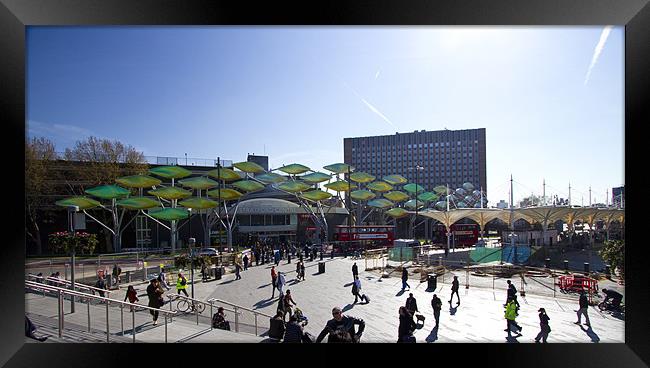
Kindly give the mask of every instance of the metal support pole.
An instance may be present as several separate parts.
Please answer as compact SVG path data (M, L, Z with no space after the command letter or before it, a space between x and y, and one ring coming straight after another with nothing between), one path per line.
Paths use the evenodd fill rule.
M135 339L136 330L135 329L135 308L133 307L131 307L132 317L132 332L133 342L135 343L136 340Z
M59 289L58 300L58 309L59 329L59 336L61 339L64 326L64 315L63 300L63 296L61 291Z
M110 338L109 323L109 301L106 301L106 330L107 336L106 334L107 342L107 343L110 342Z
M168 324L167 319L167 314L165 314L165 343L169 342L168 341L167 324Z
M196 322L198 326L199 324L199 318L198 307L194 301L192 301L194 308L196 316Z
M124 322L123 309L124 305L122 304L120 304L121 318L121 324L122 336L124 336Z
M235 332L239 332L238 325L239 321L237 307L234 307L235 317Z
M213 315L213 303L214 302L210 301L210 315L211 319ZM213 329L213 325L211 321L210 323L210 327L211 331Z
M466 267L466 289L469 289L469 262Z
M254 314L255 320L255 333L257 337L258 335L258 324L257 315L258 317L257 313Z
M553 278L553 287L554 299L556 296L556 282L555 280L556 276L554 273Z
M87 314L88 328L88 332L92 331L91 330L91 326L90 311L90 298L88 298L87 301Z

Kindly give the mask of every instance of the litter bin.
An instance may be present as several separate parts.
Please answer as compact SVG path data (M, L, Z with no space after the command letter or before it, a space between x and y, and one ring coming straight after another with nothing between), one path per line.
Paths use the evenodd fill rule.
M589 273L590 269L590 264L586 262L584 262L583 267L584 267L584 271L585 273Z
M215 270L215 280L220 280L222 277L222 268L220 267L216 267Z
M318 265L318 270L320 274L326 273L325 272L325 263L323 262L319 262Z
M427 290L435 291L435 290L437 287L437 275L435 274L428 274L427 280L428 284L427 286Z
M545 268L549 269L550 267L550 262L551 262L550 258L546 258L545 261Z

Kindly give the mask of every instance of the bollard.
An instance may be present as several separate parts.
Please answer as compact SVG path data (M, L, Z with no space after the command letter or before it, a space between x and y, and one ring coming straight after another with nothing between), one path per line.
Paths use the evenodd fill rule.
M126 271L126 275L127 283L130 283L131 281L131 271Z
M439 265L440 266L442 266L442 257L440 256L438 257Z
M331 259L335 258L334 257L334 251L332 248L331 255Z
M322 262L323 258L323 252L321 249L320 254L320 259Z
M290 264L291 262L291 254L287 252L287 257L288 263L286 264Z
M64 266L64 279L67 280L68 278L68 270L69 264L66 263Z
M570 273L568 272L569 270L569 264L568 260L564 260L564 267L565 273Z
M466 268L466 289L469 289L469 263Z
M605 273L607 276L611 276L611 267L608 263L606 266L605 264Z
M584 265L584 272L587 274L589 274L589 264L588 262L584 262L583 267Z
M545 268L550 269L550 260L551 262L550 258L546 258L545 261Z

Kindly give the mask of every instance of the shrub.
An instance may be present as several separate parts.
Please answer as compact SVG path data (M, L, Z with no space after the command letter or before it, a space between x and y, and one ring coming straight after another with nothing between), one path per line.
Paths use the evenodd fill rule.
M624 262L625 256L625 246L624 241L620 240L613 240L609 241L605 241L603 248L599 251L599 255L612 267L612 270L619 269L620 275L624 280L625 268Z
M69 232L58 232L56 233L49 234L48 238L49 244L56 253L66 252L66 254L71 253L72 249L81 254L92 254L98 243L97 235L84 232L76 232L73 234Z

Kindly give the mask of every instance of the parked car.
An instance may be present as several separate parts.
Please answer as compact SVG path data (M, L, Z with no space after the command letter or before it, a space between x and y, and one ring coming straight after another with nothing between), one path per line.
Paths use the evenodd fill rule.
M217 250L214 248L203 248L199 250L198 255L203 256L215 256L219 254Z

